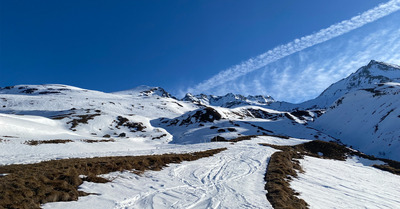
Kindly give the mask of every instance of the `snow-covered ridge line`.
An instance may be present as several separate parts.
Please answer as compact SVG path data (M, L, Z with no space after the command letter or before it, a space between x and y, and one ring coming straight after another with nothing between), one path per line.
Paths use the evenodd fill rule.
M353 73L337 82L332 84L320 94L317 98L301 103L297 105L286 105L292 108L298 106L296 107L303 109L326 109L342 96L350 92L372 87L380 83L395 82L400 82L400 66L377 61L371 60L367 65L360 68ZM276 106L276 104L271 104L272 108Z

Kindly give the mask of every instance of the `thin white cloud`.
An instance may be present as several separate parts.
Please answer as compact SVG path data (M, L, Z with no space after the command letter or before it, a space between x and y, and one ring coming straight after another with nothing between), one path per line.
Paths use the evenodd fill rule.
M314 98L318 95L331 84L345 77L367 63L372 59L400 65L400 12L387 18L375 22L369 25L342 36L286 57L268 65L259 70L253 72L217 87L207 92L218 95L222 95L229 92L243 94L266 94L271 95L274 99L297 103Z
M230 81L232 81L242 76L264 67L269 64L295 53L310 47L324 42L344 34L368 24L399 10L400 10L400 0L392 0L386 3L378 5L378 6L352 18L330 26L310 35L295 40L284 45L277 46L275 48L255 57L241 63L221 72L207 80L187 90L187 92L198 93L202 93L221 85L225 84Z
M351 38L347 37L317 47L308 51L299 53L298 55L287 58L285 62L278 62L277 65L281 65L281 69L291 69L287 70L277 71L271 78L273 85L264 85L268 93L272 95L275 99L293 102L299 102L316 97L331 84L347 76L352 72L365 65L372 59L396 64L400 64L400 29L392 29L398 27L395 25L390 29L381 29L365 36L360 33L353 34ZM344 45L336 49L332 50L332 48L341 43ZM262 72L269 72L270 67L266 67ZM322 57L317 57L319 53L327 54ZM258 80L257 76L247 79Z

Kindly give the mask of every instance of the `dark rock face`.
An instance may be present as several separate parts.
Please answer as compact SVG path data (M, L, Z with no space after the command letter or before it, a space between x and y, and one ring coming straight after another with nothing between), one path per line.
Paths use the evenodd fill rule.
M211 141L212 142L221 142L230 141L228 140L223 137L219 136L216 136L212 138Z
M131 132L136 132L138 131L145 132L144 130L148 127L144 126L142 122L130 122L129 119L126 118L118 115L117 120L113 121L118 124L116 126L118 129L120 125L121 126L128 127Z
M140 92L143 96L147 96L156 95L163 97L170 98L176 98L174 97L169 93L162 88L160 87L156 87Z
M216 110L215 109L210 107L205 107L207 108L197 110L190 113L183 117L176 118L171 120L167 119L163 119L159 120L163 123L167 123L169 125L177 125L181 126L186 125L201 123L205 123L217 121L222 119L222 117L220 113Z

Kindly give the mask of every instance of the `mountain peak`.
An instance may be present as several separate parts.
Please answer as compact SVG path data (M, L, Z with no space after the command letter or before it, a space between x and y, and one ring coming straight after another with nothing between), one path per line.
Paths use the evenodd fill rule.
M395 71L400 70L400 66L399 65L391 64L379 61L373 60L372 60L364 67L368 69L376 67L377 68L384 71L389 71L387 70Z
M381 83L392 82L400 82L400 66L379 61L371 60L368 64L360 68L355 72L351 74L347 77L333 84L326 89L316 98L302 103L304 107L309 108L321 108L323 109L329 107L333 102L349 92L355 91L361 89L371 88Z
M368 64L368 66L372 66L371 65L383 63L384 62L380 62L375 60L371 60Z
M383 62L380 62L375 60L371 60L368 64L368 65L362 67L354 73L349 76L353 80L362 78L365 79L374 80L375 83L380 83L387 82L391 80L400 80L400 66Z

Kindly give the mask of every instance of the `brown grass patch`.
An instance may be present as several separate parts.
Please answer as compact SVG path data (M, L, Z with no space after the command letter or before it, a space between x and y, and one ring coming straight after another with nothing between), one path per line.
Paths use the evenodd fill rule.
M87 143L91 143L106 142L115 142L115 140L113 139L103 139L99 140L91 139L82 139L84 140L80 140Z
M297 197L295 192L290 187L289 181L291 177L296 177L297 175L296 169L297 170L301 171L301 168L298 162L294 161L294 157L300 157L296 152L292 151L284 151L280 152L277 152L272 155L270 159L265 177L266 184L265 188L268 192L266 196L268 200L274 208L301 209L308 208L308 204L303 200Z
M258 137L255 135L250 135L248 136L240 136L236 138L232 139L225 139L225 138L220 136L216 136L211 139L211 142L234 142L234 143L245 140L250 140L255 137Z
M40 208L40 204L59 201L72 201L77 200L79 196L88 195L78 190L78 186L84 181L78 175L85 175L84 180L104 183L110 180L98 177L98 175L117 171L130 170L134 169L140 172L147 170L159 170L171 163L179 163L183 161L193 161L204 157L208 157L227 149L224 148L184 154L170 154L142 156L104 157L77 159L71 159L55 160L32 164L22 165L14 165L0 166L0 173L7 173L8 175L0 177L0 208Z
M253 138L260 136L269 136L276 137L284 139L288 139L291 137L279 135L267 134L264 133L263 135L254 135L240 136L236 138L232 139L225 139L224 137L218 136L212 138L211 141L212 142L235 142L235 143L240 141L247 140L251 140ZM261 145L265 145L269 146L270 145L264 144ZM271 146L273 146L272 144Z
M384 164L386 165L373 165L373 167L374 167L381 170L390 172L391 173L398 175L400 175L400 169L398 166L397 168L392 165L388 164Z
M380 160L386 163L385 165L373 165L373 167L386 171L390 172L397 175L400 175L400 162L398 161L390 160L388 159L376 158L372 156L373 159L368 158L368 159L373 160L378 159L376 160ZM370 155L369 157L371 157Z
M23 143L29 145L34 146L42 144L59 144L63 143L74 142L71 140L59 139L56 139L52 140L32 140L26 141Z
M307 155L309 156L330 159L341 160L345 160L348 155L354 155L354 151L349 149L343 145L340 145L334 142L327 142L319 140L314 140L309 142L297 145L289 146L271 145L273 144L260 143L260 145L269 146L275 149L281 150L285 152L295 152L301 154L301 156Z
M304 172L301 167L298 159L302 159L306 155L330 159L345 160L350 151L345 146L330 142L316 140L310 142L293 146L283 146L267 144L260 144L262 145L269 146L282 151L273 154L270 159L265 177L266 184L265 188L268 192L266 196L268 200L274 208L284 208L303 209L308 208L308 204L303 200L297 197L298 194L294 190L290 188L290 181L293 177L297 177L297 172Z

